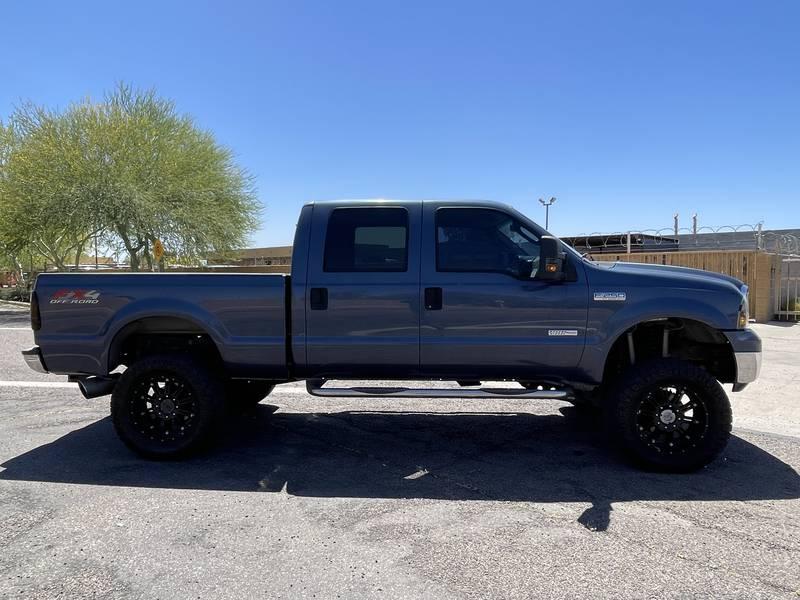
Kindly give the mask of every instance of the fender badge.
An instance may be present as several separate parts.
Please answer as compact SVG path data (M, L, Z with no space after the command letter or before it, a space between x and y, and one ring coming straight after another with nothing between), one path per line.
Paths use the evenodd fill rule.
M626 301L626 292L594 292L593 297L594 301Z
M73 290L63 289L55 292L50 299L50 304L99 304L100 292L96 290Z
M575 337L579 334L577 330L554 329L552 330L548 330L548 336L562 336Z

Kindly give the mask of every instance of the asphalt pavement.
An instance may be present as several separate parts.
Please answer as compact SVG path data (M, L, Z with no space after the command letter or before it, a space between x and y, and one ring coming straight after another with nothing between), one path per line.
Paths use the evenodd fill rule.
M638 472L608 450L597 424L561 402L368 399L322 399L309 396L299 384L282 385L260 406L229 418L215 451L184 462L150 462L137 458L117 440L108 418L108 398L87 401L62 377L36 375L23 364L18 351L33 343L24 312L0 305L0 580L0 598L700 598L797 598L800 594L800 429L796 380L800 378L800 326L766 328L765 378L734 399L737 428L723 457L695 475L672 475Z

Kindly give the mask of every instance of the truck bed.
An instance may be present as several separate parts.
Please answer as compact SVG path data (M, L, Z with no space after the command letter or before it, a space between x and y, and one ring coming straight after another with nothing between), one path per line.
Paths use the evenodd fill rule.
M42 325L34 334L47 370L57 373L105 375L120 339L134 331L146 332L151 327L181 333L204 330L214 342L229 373L234 376L286 377L288 366L287 321L287 293L289 276L277 274L137 273L61 273L39 275L36 289Z

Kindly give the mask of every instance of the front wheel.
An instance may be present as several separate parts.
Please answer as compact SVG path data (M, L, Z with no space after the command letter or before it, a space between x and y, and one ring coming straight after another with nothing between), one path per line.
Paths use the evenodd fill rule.
M642 466L665 471L688 472L701 468L715 459L726 446L730 436L732 420L731 407L726 394L717 380L704 369L691 363L678 360L664 359L633 366L623 378L610 397L607 407L607 425L613 441L627 454Z
M189 357L177 355L160 355L147 357L135 363L123 373L112 394L111 405L112 422L119 436L128 447L146 458L161 459L184 457L200 449L210 441L215 427L223 413L224 391L221 380L209 369Z

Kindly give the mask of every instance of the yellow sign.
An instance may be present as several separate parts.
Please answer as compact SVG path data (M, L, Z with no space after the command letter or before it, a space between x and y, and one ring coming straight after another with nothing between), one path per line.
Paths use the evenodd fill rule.
M157 239L154 244L153 251L154 257L156 261L161 261L164 255L164 249L163 245L161 241Z

